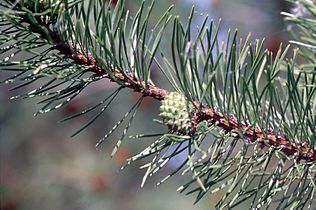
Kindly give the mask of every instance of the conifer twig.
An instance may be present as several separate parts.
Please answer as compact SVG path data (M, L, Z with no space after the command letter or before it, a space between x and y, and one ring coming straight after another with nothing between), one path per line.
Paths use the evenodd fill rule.
M295 50L291 60L288 56L289 46L282 50L282 44L276 56L264 49L264 42L257 40L252 44L250 37L238 40L237 29L233 34L228 30L227 39L220 44L219 31L221 22L215 25L206 16L198 29L197 35L193 35L192 21L195 13L194 5L187 22L183 23L179 18L170 13L173 6L168 8L153 27L149 20L155 0L145 9L147 5L144 0L135 16L131 17L125 7L125 0L118 1L117 5L112 7L111 1L33 0L5 0L0 5L0 28L5 27L0 33L0 53L5 57L0 64L0 71L18 72L11 75L0 83L11 83L18 80L23 81L10 90L15 90L31 84L35 85L31 91L19 95L12 98L25 98L40 97L43 106L37 113L45 113L59 109L73 100L89 85L100 80L113 82L118 85L118 89L98 103L62 120L64 122L84 115L97 114L71 136L75 136L93 123L105 112L123 88L129 89L140 94L139 99L97 143L97 147L115 132L122 129L121 137L117 141L111 156L115 154L126 137L144 98L151 98L161 102L159 118L155 121L167 127L169 131L156 134L140 134L132 138L155 138L154 142L137 154L127 160L126 166L136 161L152 157L151 161L141 167L147 169L143 181L154 175L174 158L181 155L181 161L175 170L156 184L161 184L182 171L181 175L192 173L190 181L180 187L177 191L197 194L196 203L207 193L214 194L221 191L221 198L214 207L218 209L228 208L232 209L248 200L251 201L250 209L268 208L274 202L278 203L278 209L311 207L315 200L316 137L315 132L316 88L315 59L314 48L301 47L300 51ZM308 18L287 15L287 19L301 27L302 45L316 45L313 31L315 24ZM172 87L172 92L153 82L151 75L154 65L159 68ZM167 52L162 47L166 32L172 21L171 49ZM310 0L291 0L296 3L301 2L306 15L315 17ZM297 56L302 56L307 65L299 66L296 61ZM26 52L28 56L22 58L16 56ZM184 160L182 154L188 154Z
M200 110L196 110L198 118L197 119L198 122L205 120L211 125L215 124L226 132L235 132L240 137L244 137L251 143L258 143L262 147L271 147L277 150L284 152L288 157L296 159L298 161L303 160L307 162L312 162L316 161L316 149L311 147L306 143L291 142L288 137L281 134L276 134L272 131L263 131L256 127L253 127L245 122L240 124L234 116L230 116L229 119L225 119L224 115L218 111L215 110L210 107L200 104ZM55 49L70 59L76 64L86 66L92 72L99 76L110 79L111 81L115 82L98 63L96 58L85 55L73 46L68 46L55 31L51 30L49 26L40 20L37 21L48 30L50 38L55 46ZM142 81L138 80L135 76L129 73L129 79L119 71L110 66L111 70L114 74L116 79L122 82L124 86L142 94L144 96L148 96L160 101L164 99L169 93L167 90L158 87L153 84L147 84L145 89ZM40 35L45 37L45 33Z

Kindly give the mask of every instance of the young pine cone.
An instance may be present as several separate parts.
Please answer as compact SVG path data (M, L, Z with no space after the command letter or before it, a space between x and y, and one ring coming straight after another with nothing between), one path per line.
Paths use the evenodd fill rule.
M175 133L185 135L192 135L196 132L197 128L197 119L194 107L192 103L187 100L184 96L179 93L175 92L171 92L161 103L159 116L162 118L162 124L166 125L169 129Z

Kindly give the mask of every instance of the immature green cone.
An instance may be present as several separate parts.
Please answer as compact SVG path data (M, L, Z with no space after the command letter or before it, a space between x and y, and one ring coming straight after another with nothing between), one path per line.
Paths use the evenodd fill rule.
M171 92L161 103L159 116L163 117L162 118L162 124L166 125L172 131L179 134L190 135L194 134L196 131L197 124L195 115L194 110L194 106L182 95L176 92Z

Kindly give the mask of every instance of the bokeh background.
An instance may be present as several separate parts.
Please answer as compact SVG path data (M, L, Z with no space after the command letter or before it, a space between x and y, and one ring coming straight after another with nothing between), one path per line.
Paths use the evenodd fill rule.
M69 138L76 130L88 120L85 116L66 123L58 123L57 121L67 116L83 109L87 106L95 103L116 87L103 81L93 85L67 107L59 111L36 117L32 116L40 107L37 99L19 100L9 100L10 97L32 89L28 86L22 90L10 92L11 85L0 84L0 202L1 210L87 210L172 210L176 209L189 210L198 210L211 209L213 198L206 196L199 204L193 205L194 197L182 195L176 192L177 188L185 182L185 178L178 176L158 188L153 187L162 175L151 178L142 190L140 186L144 170L139 169L142 163L134 164L123 171L119 170L128 157L136 153L149 144L148 140L127 140L114 158L109 157L116 139L120 138L120 132L114 133L109 141L97 150L95 144L129 108L138 99L138 95L126 90L111 107L110 112L106 112L95 124L74 138ZM246 36L249 31L252 35L252 40L266 38L266 47L272 51L277 51L281 42L287 42L286 27L279 12L289 10L283 0L266 0L262 1L244 0L157 0L152 22L171 4L175 4L174 13L179 15L185 21L193 4L195 5L198 17L192 25L197 25L207 13L216 23L221 17L223 29L219 37L224 40L228 29L239 29L241 36ZM135 121L130 133L134 134L146 132L153 133L165 129L151 120L157 117L159 104L147 99L142 105L141 112ZM127 7L134 11L142 1L134 0L127 0ZM166 168L165 174L177 164L176 160ZM0 81L7 75L0 71ZM160 76L158 72L156 77Z

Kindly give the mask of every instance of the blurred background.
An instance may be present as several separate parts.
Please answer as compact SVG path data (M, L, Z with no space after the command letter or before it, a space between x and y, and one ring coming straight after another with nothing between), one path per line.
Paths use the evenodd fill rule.
M178 209L187 210L198 210L211 209L212 198L206 196L199 204L193 205L194 197L182 195L176 192L177 188L185 183L185 178L178 176L158 188L153 185L162 178L163 174L151 178L142 190L140 186L144 170L138 169L143 163L136 163L121 172L120 168L128 157L140 151L150 144L149 140L126 141L113 159L109 156L116 141L120 136L120 132L114 133L109 141L102 145L100 149L95 149L95 144L120 118L137 99L138 95L128 91L124 91L109 110L90 127L74 138L69 138L79 127L89 120L85 117L64 123L56 122L67 116L82 110L87 106L94 104L107 95L116 86L102 81L97 83L90 87L78 98L65 108L59 111L36 117L32 116L40 107L37 99L19 100L9 100L10 97L32 89L30 87L14 92L8 90L13 86L0 84L0 176L0 202L1 210L29 210L33 209L50 210L60 209L67 210L170 210ZM221 17L223 29L220 35L224 41L228 28L234 29L238 28L242 37L251 32L252 40L266 38L266 47L272 51L277 51L281 42L287 42L286 27L279 12L288 10L283 0L267 0L263 1L239 0L158 0L152 18L153 22L170 4L175 4L174 14L178 14L185 21L193 4L195 5L198 17L193 25L197 25L207 13L216 23ZM166 128L154 123L152 119L157 118L159 103L147 99L142 105L141 112L134 122L130 134L147 133L155 133ZM141 1L137 0L128 0L127 5L133 12L137 8ZM0 71L0 81L7 75ZM172 170L174 162L166 168Z

